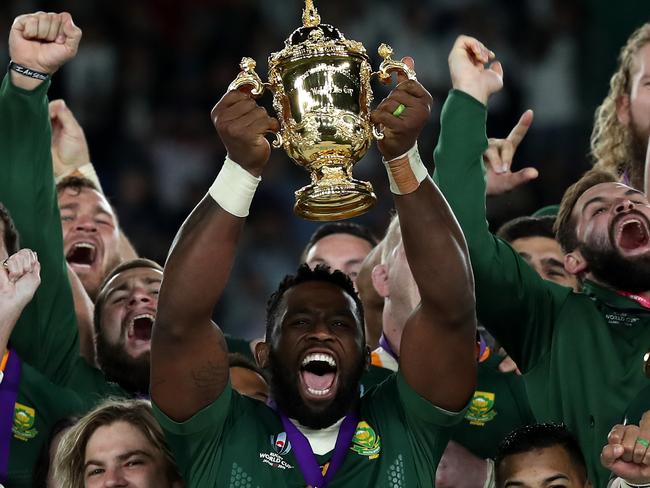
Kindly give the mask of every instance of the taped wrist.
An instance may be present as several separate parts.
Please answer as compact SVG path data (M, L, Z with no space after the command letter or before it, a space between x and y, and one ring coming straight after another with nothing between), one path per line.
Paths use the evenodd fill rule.
M92 182L100 193L104 193L100 183L99 178L92 163L89 162L77 168L72 171L56 176L55 180L57 184L67 177L79 177L84 178Z
M236 163L227 156L221 169L215 180L209 190L209 194L219 205L222 208L233 215L239 217L244 217L248 216L251 203L258 185L262 177L255 177Z
M389 161L384 161L387 171L390 185L390 189L393 194L403 195L414 192L428 175L427 169L424 165L419 154L417 143L407 152L403 155Z

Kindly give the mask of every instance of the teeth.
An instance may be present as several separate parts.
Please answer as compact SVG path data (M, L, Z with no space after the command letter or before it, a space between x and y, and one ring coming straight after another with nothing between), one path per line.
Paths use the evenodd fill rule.
M147 313L143 313L135 316L131 319L131 324L132 326L137 319L146 318L152 321L153 322L155 321L155 317L151 314Z
M319 361L328 363L332 367L336 368L336 362L332 356L328 354L320 353L313 353L306 356L303 360L301 365L304 366L311 362L315 361Z
M329 388L322 390L317 390L308 387L307 389L310 394L317 396L323 396L329 393L330 392L330 388Z
M77 243L72 247L77 248L87 248L93 250L97 249L96 248L96 246L94 244L85 242L80 242L78 243Z

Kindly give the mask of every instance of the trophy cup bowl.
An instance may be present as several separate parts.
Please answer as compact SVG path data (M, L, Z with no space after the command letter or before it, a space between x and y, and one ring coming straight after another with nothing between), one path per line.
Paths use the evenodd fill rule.
M242 70L230 86L230 90L246 86L250 87L252 96L258 97L268 88L273 94L273 106L279 119L281 128L272 146L282 147L297 164L307 169L311 175L311 184L296 191L295 213L308 220L331 221L349 218L365 213L377 201L371 183L354 179L351 167L367 153L373 138L382 139L384 134L370 122L370 105L373 97L370 83L373 75L389 81L392 71L400 70L410 79L415 79L415 73L403 63L391 59L392 49L383 43L378 50L383 59L378 73L373 73L364 47L361 43L347 39L334 27L321 23L311 0L306 0L306 7L303 13L303 26L295 30L285 42L284 50L269 55L269 83L263 83L255 71L255 61L250 58L243 58L240 64Z

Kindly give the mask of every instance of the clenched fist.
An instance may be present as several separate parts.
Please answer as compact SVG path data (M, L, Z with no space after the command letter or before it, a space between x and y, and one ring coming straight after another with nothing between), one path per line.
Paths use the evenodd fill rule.
M82 34L81 30L74 23L70 14L66 12L60 13L53 13L38 12L19 16L14 20L9 37L9 53L12 60L16 63L36 71L49 74L53 74L64 64L76 55ZM40 81L12 72L12 81L19 86L30 89L38 85Z
M456 41L448 57L448 61L453 88L466 92L485 105L490 95L500 90L503 85L503 70L501 64L495 60L495 54L484 46L481 42L474 38L466 36L459 36Z

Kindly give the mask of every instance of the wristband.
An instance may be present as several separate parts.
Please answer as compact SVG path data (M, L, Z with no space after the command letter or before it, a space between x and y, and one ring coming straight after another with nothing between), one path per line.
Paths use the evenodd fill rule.
M422 181L428 176L428 172L421 159L419 153L417 143L407 152L403 155L389 161L384 161L387 171L390 185L390 189L393 194L403 195L414 192L419 186Z
M91 162L89 162L77 168L76 168L71 172L59 175L54 178L57 184L61 182L64 179L71 176L79 176L88 180L92 182L100 193L104 193L94 166Z
M619 484L619 488L650 488L650 483L638 484L634 484L627 481L622 478L619 478L620 482Z
M490 458L486 458L487 468L487 474L485 482L483 488L495 488L495 461Z
M239 217L244 217L248 216L251 203L261 177L255 177L236 163L226 156L223 166L209 190L209 194L219 205L222 208L233 215Z
M14 71L24 76L28 77L42 81L46 81L50 78L49 74L36 71L22 65L18 64L13 61L9 61L8 70Z

